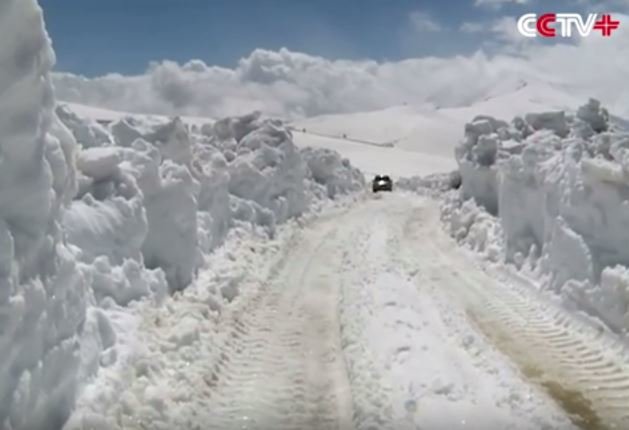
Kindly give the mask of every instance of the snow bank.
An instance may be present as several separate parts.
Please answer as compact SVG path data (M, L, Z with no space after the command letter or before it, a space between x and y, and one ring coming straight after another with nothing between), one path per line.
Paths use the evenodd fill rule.
M273 212L278 222L283 222L306 211L308 202L305 192L306 167L300 154L293 142L289 131L282 127L279 123L267 121L239 141L236 150L240 155L231 163L229 171L230 175L229 189L230 193L242 199L250 200Z
M261 119L259 114L227 119L202 127L191 127L181 119L129 117L109 123L81 117L65 106L56 107L49 72L55 59L36 0L5 0L0 8L0 35L6 41L0 45L0 252L0 428L16 430L49 430L63 427L81 393L96 392L89 385L103 368L124 369L138 348L134 333L141 322L140 306L159 306L167 292L188 287L204 264L206 255L222 244L231 229L250 229L269 238L277 224L310 212L320 200L360 190L363 176L334 153L305 155L294 146L291 135L280 122ZM331 166L317 184L310 166ZM319 186L327 186L334 192L316 193ZM227 302L215 303L212 310L218 310ZM228 292L232 300L238 289Z
M74 167L72 161L75 143L70 133L53 114L54 99L49 74L54 58L43 24L41 11L34 0L4 0L0 17L0 95L0 225L0 424L2 428L35 430L59 427L67 417L73 404L79 366L79 339L86 308L86 280L78 268L74 257L64 242L60 222L62 206L74 193Z
M548 286L565 297L570 302L604 320L616 331L629 330L629 291L627 287L625 267L629 265L629 134L610 121L608 112L594 99L573 113L549 112L516 118L509 124L489 118L476 118L466 126L464 139L457 148L456 155L463 181L461 195L465 199L473 199L482 209L471 203L448 203L444 205L444 215L454 237L482 249L489 238L494 242L492 254L496 259L496 248L504 249L504 258L521 268L526 262L540 274L548 276ZM497 216L499 224L488 220L485 210Z
M364 176L358 169L353 168L347 158L341 158L337 152L323 148L305 148L300 152L305 161L310 173L309 177L314 182L313 186L318 186L320 191L314 191L317 195L321 196L321 191L325 190L325 195L330 198L334 198L338 195L346 194L360 190L365 187Z
M395 183L395 188L409 191L425 193L431 195L440 195L452 189L457 189L461 187L461 176L459 170L448 173L439 173L423 176L415 176L408 178L400 178Z
M167 290L181 290L193 283L197 272L204 268L208 254L220 246L232 230L241 231L249 230L264 237L273 237L279 224L317 209L321 202L365 189L363 175L333 151L298 151L292 140L292 135L281 122L263 119L257 114L236 118L227 118L194 130L178 118L168 120L139 117L123 118L105 127L110 138L101 146L84 147L77 154L79 190L63 215L63 226L90 287L95 309L89 309L81 354L84 363L81 375L91 375L104 367L122 368L134 360L136 350L133 332L138 324L134 301L145 299L159 305ZM218 298L212 297L206 306L214 312L219 312L242 293L233 280L227 278ZM99 389L114 390L116 385L109 380L98 382L98 376L94 383L84 388L81 404L96 401ZM80 410L67 426L71 429L93 426L101 418L83 415ZM101 340L94 340L93 333L114 333Z

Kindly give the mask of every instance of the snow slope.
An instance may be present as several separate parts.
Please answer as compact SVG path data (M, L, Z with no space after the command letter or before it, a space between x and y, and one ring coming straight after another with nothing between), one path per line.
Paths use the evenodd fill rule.
M488 115L507 120L515 116L542 110L569 109L577 105L580 100L550 85L541 83L529 84L523 81L519 85L508 91L502 92L471 104L455 107L441 107L430 104L397 106L381 110L346 114L328 115L313 117L293 122L292 126L299 130L304 128L309 132L332 137L340 137L344 135L348 138L368 141L380 144L392 143L400 148L435 155L451 157L455 146L461 135L460 130L467 121L477 115Z
M344 139L326 137L298 131L293 131L295 143L302 148L308 147L321 148L337 151L368 176L376 174L385 173L394 178L407 177L442 172L448 172L456 168L456 164L453 158L449 158L384 146L376 146Z
M153 119L165 121L169 119L170 117L162 115L144 115L140 114L108 109L100 107L84 105L82 104L62 101L61 104L68 107L70 111L71 111L83 118L88 118L106 123L117 121L127 117L144 118L148 120ZM186 123L200 127L205 124L212 123L215 121L208 117L183 116Z

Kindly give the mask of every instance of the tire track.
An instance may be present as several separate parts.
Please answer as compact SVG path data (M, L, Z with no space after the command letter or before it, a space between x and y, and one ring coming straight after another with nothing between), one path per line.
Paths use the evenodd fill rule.
M349 429L351 412L350 390L344 387L342 381L345 376L336 317L336 290L333 281L327 276L338 250L338 232L334 224L328 223L313 229L298 246L293 249L284 265L258 296L260 300L251 303L236 324L230 341L223 352L214 372L208 379L214 393L207 407L209 414L205 420L214 429L256 429L260 430L295 429Z
M438 215L425 208L420 208L404 228L408 238L423 239L421 252L432 260L434 271L438 273L443 283L453 289L466 307L469 317L494 343L517 364L528 378L543 387L572 418L573 422L583 429L593 430L629 429L629 356L625 348L604 332L588 325L537 294L530 287L508 278L503 283L494 280L501 277L488 274L472 263L443 233L431 235L432 240L425 240L430 236L429 229Z

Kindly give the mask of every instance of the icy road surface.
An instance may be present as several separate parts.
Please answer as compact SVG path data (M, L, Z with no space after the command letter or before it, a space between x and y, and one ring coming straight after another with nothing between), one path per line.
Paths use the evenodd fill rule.
M114 400L103 413L114 427L145 429L417 429L600 429L627 428L629 373L624 353L598 332L566 314L545 297L538 297L524 279L484 266L443 233L436 201L395 193L366 198L349 209L333 213L301 228L297 226L281 243L243 242L249 254L239 255L224 251L226 259L241 267L241 275L234 281L213 273L201 278L222 288L237 288L241 292L219 319L211 317L201 295L176 296L163 310L146 315L138 340L146 351L118 383Z

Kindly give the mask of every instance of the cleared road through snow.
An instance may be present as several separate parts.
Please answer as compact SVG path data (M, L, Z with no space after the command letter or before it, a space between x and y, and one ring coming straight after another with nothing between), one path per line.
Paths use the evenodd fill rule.
M623 350L611 347L610 340L569 316L545 298L536 296L525 282L502 270L485 267L451 240L441 229L437 202L427 199L394 193L367 198L347 210L329 215L303 228L295 227L290 240L282 247L255 261L238 281L241 294L233 306L211 328L184 330L187 320L202 320L205 304L190 301L185 309L159 318L150 317L140 330L177 334L177 338L147 348L155 351L161 371L153 371L149 388L145 376L131 378L120 396L122 405L109 412L123 428L276 429L532 429L597 429L628 428L625 421L629 376ZM130 407L125 389L145 407ZM176 300L168 306L184 309ZM252 256L261 253L252 245Z

